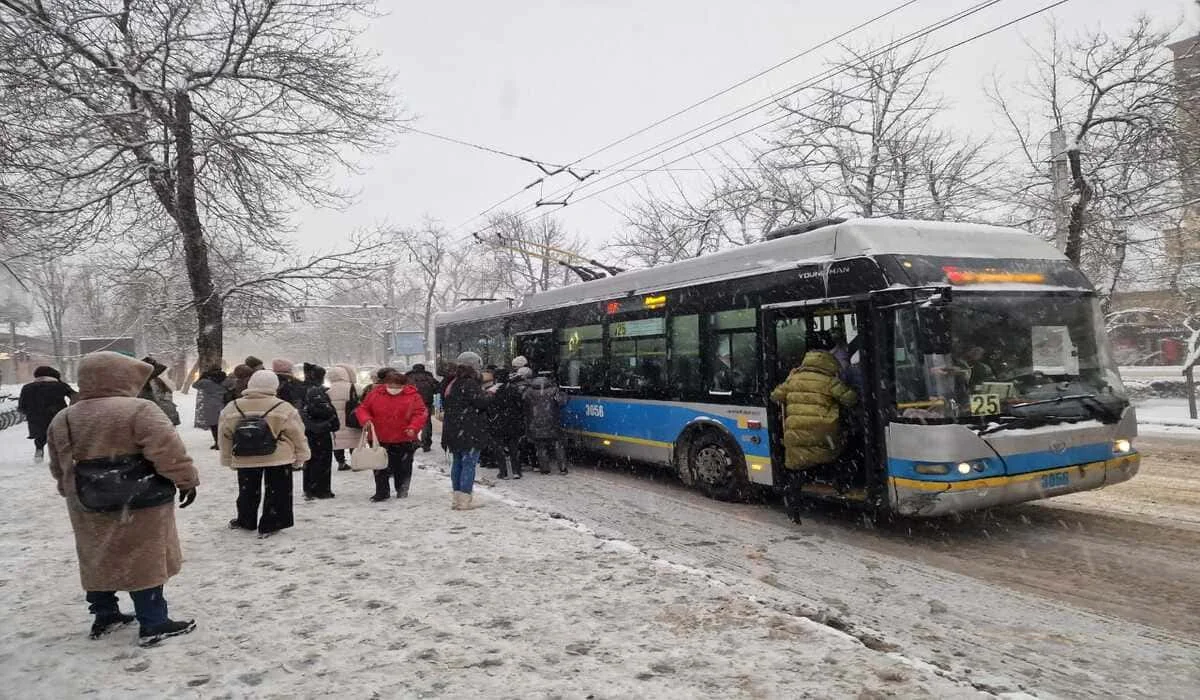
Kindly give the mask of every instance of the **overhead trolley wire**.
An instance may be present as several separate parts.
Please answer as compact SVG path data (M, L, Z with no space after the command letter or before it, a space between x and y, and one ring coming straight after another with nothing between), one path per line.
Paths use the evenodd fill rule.
M576 192L587 187L592 187L621 173L626 172L682 145L742 119L781 100L809 89L848 70L847 65L829 67L817 75L795 83L783 89L733 111L719 116L676 136L669 138L600 169L602 174L585 186L574 188ZM975 5L938 20L891 42L887 45L873 51L864 60L874 58L918 40L998 4L1004 0L983 0ZM572 187L567 186L551 194L552 199ZM769 120L765 125L783 118ZM526 211L532 211L536 206Z
M701 153L739 138L788 117L784 115L779 117L775 117L719 141L676 158L646 172L638 173L626 179L572 201L572 204L582 202L649 175ZM1072 0L1057 0L1038 9L973 35L960 41L916 59L916 62L923 62L947 53L968 44L1066 4ZM637 165L660 154L678 147L683 141L659 153L653 154L632 165ZM688 139L693 140L725 125L722 123ZM602 177L590 184L597 184L607 177ZM859 84L855 88L869 84L869 80ZM537 208L527 209L523 214L528 214ZM579 191L591 185L585 185L574 190ZM548 216L550 212L545 212L538 219ZM988 5L994 4L1001 0L991 0ZM909 38L906 43L913 40Z
M887 11L862 22L840 33L737 82L631 133L617 139L567 164L567 168L574 167L583 161L605 152L728 93L784 66L794 62L871 25L889 17L915 4L921 0L905 0ZM519 196L530 187L526 186L505 198L488 207L452 229L451 233L482 217ZM425 132L413 130L419 133L468 146L475 147L512 157L521 157L515 155Z

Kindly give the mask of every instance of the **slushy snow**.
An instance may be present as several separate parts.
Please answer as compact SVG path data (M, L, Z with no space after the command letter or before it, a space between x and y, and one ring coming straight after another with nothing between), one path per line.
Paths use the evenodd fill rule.
M175 619L197 618L198 631L147 650L135 647L136 624L95 642L85 638L90 620L79 584L73 541L63 503L45 465L33 465L24 426L0 432L0 562L0 607L6 614L0 633L0 695L11 697L343 697L546 698L713 697L972 697L977 691L930 666L870 648L851 636L759 600L695 569L657 560L626 541L612 540L544 511L476 491L485 507L469 512L452 512L443 454L420 455L409 500L368 503L373 487L370 473L334 473L335 500L296 503L296 527L264 541L226 527L235 510L236 479L220 466L204 432L190 428L193 398L180 395L183 435L201 471L199 499L177 516L186 560L183 571L165 589Z

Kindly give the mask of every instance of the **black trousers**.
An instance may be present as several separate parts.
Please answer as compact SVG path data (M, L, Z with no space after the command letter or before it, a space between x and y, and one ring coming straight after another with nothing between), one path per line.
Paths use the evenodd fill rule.
M213 438L214 444L218 443L218 425L214 425L209 427Z
M535 446L537 456L538 464L542 473L550 473L551 469L551 455L558 461L559 470L565 472L567 468L565 452L565 443L560 439L538 439L533 441Z
M303 491L306 496L319 496L331 493L331 480L333 456L333 438L331 433L319 434L306 433L311 455L304 468Z
M291 465L281 466L237 469L239 488L237 503L237 523L241 528L267 533L294 526L293 505L293 478ZM258 514L261 499L262 515ZM266 488L264 497L263 490L264 481Z
M339 465L346 464L347 449L334 449L333 454L336 461ZM347 451L352 455L354 450L355 449L351 448Z
M500 447L501 454L500 477L508 476L510 467L513 475L519 477L522 473L522 457L521 452L523 440L523 435L519 434L497 437L497 443Z
M407 497L413 471L413 458L417 445L413 443L384 444L388 457L388 465L386 469L375 470L374 475L376 487L376 495L384 497L390 495L390 489L389 478L394 479L397 497Z

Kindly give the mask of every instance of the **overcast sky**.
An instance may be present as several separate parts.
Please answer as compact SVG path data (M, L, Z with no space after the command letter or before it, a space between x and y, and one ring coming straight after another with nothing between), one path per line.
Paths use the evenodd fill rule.
M900 0L821 2L794 0L566 0L543 4L469 0L457 3L404 3L380 0L388 15L372 23L367 39L397 76L396 91L415 127L549 162L567 163L900 4ZM465 235L478 226L477 213L537 179L541 174L531 165L409 133L397 137L391 150L363 159L364 173L340 180L360 195L347 211L302 212L299 241L305 248L329 248L353 229L385 222L407 227L432 216ZM1040 37L1048 14L951 52L936 88L950 100L954 122L977 131L990 131L994 117L982 98L982 84L994 71L1015 78L1029 69L1022 37ZM818 73L837 51L833 47L796 61L625 144L585 160L579 167L603 170L631 154ZM1141 12L1164 21L1183 20L1196 27L1192 0L1073 0L1053 12L1064 27L1096 26L1119 30ZM568 207L557 215L596 250L612 237L621 220L614 210L634 198L634 187L664 187L664 175L656 174ZM920 0L907 9L846 39L884 41L976 4L974 0ZM1042 7L1051 0L1006 0L931 37L930 46L939 48ZM769 113L761 112L665 155L672 160L767 119ZM507 205L514 210L528 208L539 196L536 186ZM710 166L712 161L701 155L672 166L680 169ZM575 199L631 176L627 172L578 192ZM546 196L571 182L565 173L547 182ZM661 166L661 158L638 167Z

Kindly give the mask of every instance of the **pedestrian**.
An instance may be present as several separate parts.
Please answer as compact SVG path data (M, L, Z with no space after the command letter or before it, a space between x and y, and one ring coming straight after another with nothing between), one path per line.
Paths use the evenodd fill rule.
M44 450L47 440L47 431L52 420L57 413L67 407L69 401L74 400L77 394L71 386L62 381L59 371L50 366L40 366L34 370L34 381L23 386L18 399L18 409L25 417L28 427L28 437L34 441L35 450L34 459L35 463L41 463L44 458Z
M327 394L334 407L340 424L339 428L333 435L333 455L338 465L338 471L348 471L350 467L347 462L347 449L353 454L353 449L358 446L361 439L361 430L356 427L351 427L348 418L353 416L356 408L362 403L354 382L355 371L343 365L337 365L330 369L328 374L330 386Z
M524 394L528 386L528 382L519 370L511 373L496 393L493 401L489 407L489 420L493 443L497 446L501 462L499 479L509 479L509 469L513 479L522 479L522 467L520 451L525 432L524 407Z
M357 408L356 415L365 432L387 450L388 468L374 471L376 492L370 501L381 502L389 498L389 476L395 481L396 498L407 498L413 471L413 457L419 443L420 433L428 418L428 410L417 388L409 382L407 375L397 370L384 375L382 386L371 392Z
M531 380L527 389L524 393L524 401L526 425L526 435L535 448L541 473L546 474L551 473L550 455L553 451L561 474L567 474L568 470L562 438L561 411L567 400L566 395L551 377L543 375Z
M286 401L299 410L303 402L307 389L295 376L294 363L288 359L277 358L272 361L272 371L276 374L279 381L278 398Z
M480 374L482 360L478 354L468 351L458 355L453 376L448 379L442 393L443 418L442 441L444 449L453 455L451 474L453 493L452 509L463 510L474 508L473 487L476 469L479 463L480 451L489 441L486 411L492 397L481 389Z
M242 396L250 379L256 370L253 370L249 365L243 364L235 367L232 376L226 380L226 393L224 399L224 403L226 404Z
M317 364L303 363L304 380L303 387L305 391L299 410L308 440L310 456L304 467L303 492L306 499L330 499L336 497L331 488L331 480L333 457L333 435L341 426L338 415L324 385L326 370Z
M79 389L76 403L55 415L48 430L49 465L60 495L65 497L76 546L82 586L94 620L90 635L94 640L136 620L140 625L138 645L150 646L170 637L190 633L195 627L194 621L171 621L162 589L168 580L180 572L183 558L175 520L175 489L182 509L193 503L200 477L171 421L159 408L136 397L154 372L152 365L114 352L98 352L84 356L78 367ZM116 592L128 591L134 605L134 617L120 611ZM114 474L121 480L117 485L104 477Z
M501 445L493 428L493 423L496 417L494 398L501 385L497 380L497 368L493 366L486 366L480 373L481 388L484 393L493 398L489 405L487 413L489 428L486 442L480 453L480 468L502 470L504 460Z
M789 516L799 523L799 493L806 469L835 462L845 447L841 427L841 412L857 403L857 393L838 377L841 367L833 352L834 339L825 331L813 335L801 365L790 373L786 380L774 389L770 398L784 409L784 431L783 438L787 478L785 489Z
M262 360L252 355L248 355L242 363L251 369L253 373L265 368Z
M177 407L173 399L174 389L167 381L163 375L167 367L148 355L141 361L151 366L152 372L138 394L138 398L149 400L155 403L171 421L173 425L177 427L181 423Z
M423 364L416 363L407 374L410 384L414 386L425 403L428 415L425 425L422 430L420 442L423 452L430 452L432 445L433 425L432 421L434 410L435 397L438 393L438 382L432 373L428 372Z
M269 370L259 370L252 375L242 396L227 405L220 415L219 442L222 465L237 471L239 491L236 503L237 517L229 522L230 528L258 532L261 539L294 525L293 502L293 471L300 469L309 457L309 448L300 414L291 404L278 398L279 376Z
M225 404L227 389L225 382L228 375L218 367L214 367L204 372L192 386L197 391L194 426L211 432L213 443L210 449L215 450L219 449L217 435L220 416Z

